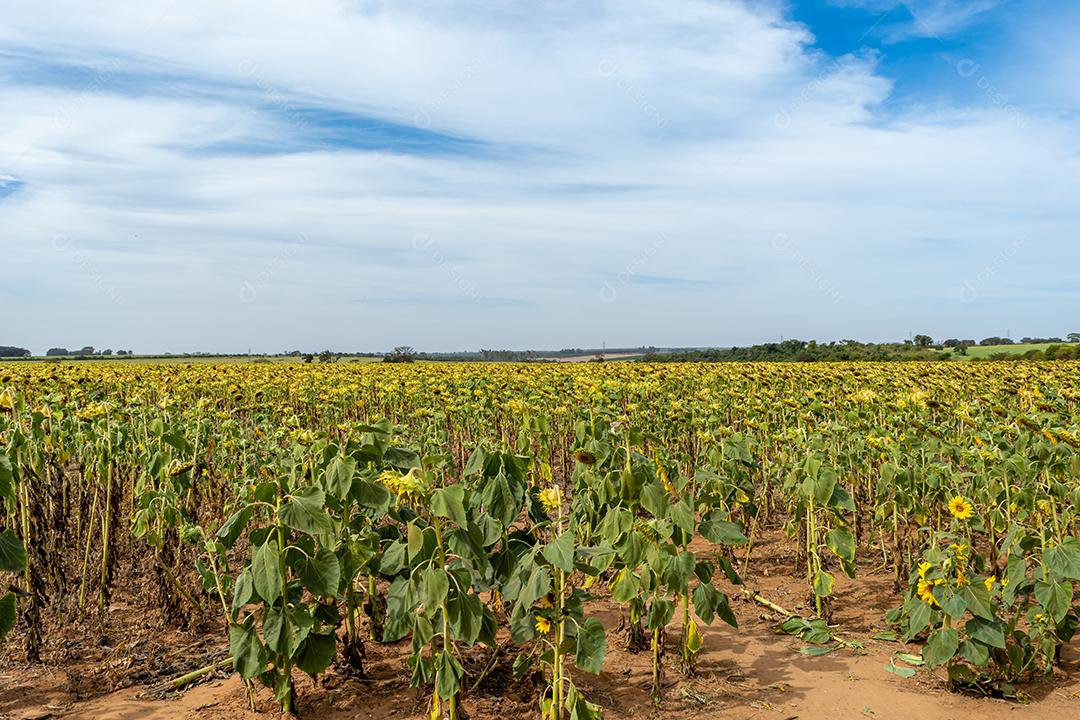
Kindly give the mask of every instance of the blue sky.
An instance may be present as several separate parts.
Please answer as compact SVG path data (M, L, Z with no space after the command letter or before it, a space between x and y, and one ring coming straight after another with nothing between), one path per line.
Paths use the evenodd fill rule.
M939 338L1076 332L1080 290L1078 118L1080 59L1071 35L1080 11L1065 0L635 0L561 3L320 0L311 3L157 0L141 3L56 1L37 7L1 0L0 55L0 342L42 350L57 345L184 351L379 350L403 343L429 349L745 344L784 337L884 340L922 331Z

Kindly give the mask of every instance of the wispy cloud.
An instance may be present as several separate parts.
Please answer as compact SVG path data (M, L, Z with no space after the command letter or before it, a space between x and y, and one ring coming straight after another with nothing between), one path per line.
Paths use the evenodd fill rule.
M1016 82L1016 69L1045 58L1021 43L966 44L967 32L999 19L990 2L862 2L853 15L852 48L830 54L815 39L821 29L793 20L798 3L634 0L618 5L560 3L540 13L531 2L434 4L419 0L293 5L187 0L172 7L56 0L47 8L28 5L0 24L0 258L0 286L26 290L4 296L9 341L41 349L91 331L93 344L152 349L382 348L402 343L428 348L744 343L779 334L827 337L898 337L911 330L1000 334L1002 323L1034 333L1059 333L1071 318L1058 293L1033 313L952 298L961 280L991 265L1005 297L1023 282L1062 286L1080 258L1075 239L1080 213L1068 192L1080 176L1072 50L1061 40L1053 66L1032 83ZM1024 89L1008 100L1027 120L1021 126L979 84ZM979 63L979 74L966 77L941 60L943 52ZM1022 232L1032 240L1000 267L995 259ZM749 309L718 329L713 316L730 304ZM925 281L948 289L930 305L916 290ZM1051 6L1040 3L1039 20L1054 25ZM24 284L48 271L50 287ZM64 255L52 240L69 238Z
M916 38L945 38L965 30L972 24L982 19L988 13L1001 6L1003 0L830 0L833 4L843 7L858 7L882 13L881 21L873 30L881 32L891 43Z

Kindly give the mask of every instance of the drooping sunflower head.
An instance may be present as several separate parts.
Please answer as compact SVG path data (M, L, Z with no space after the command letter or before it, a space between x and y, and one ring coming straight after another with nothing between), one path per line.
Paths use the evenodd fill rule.
M973 514L973 505L964 497L959 495L952 498L948 503L949 512L957 519L964 520L971 518Z
M558 486L551 486L540 491L539 496L540 501L548 512L556 512L559 508L561 504L561 495Z
M933 586L939 583L931 583L925 580L919 579L917 587L917 593L921 600L926 603L932 605L936 605L937 601L932 592Z

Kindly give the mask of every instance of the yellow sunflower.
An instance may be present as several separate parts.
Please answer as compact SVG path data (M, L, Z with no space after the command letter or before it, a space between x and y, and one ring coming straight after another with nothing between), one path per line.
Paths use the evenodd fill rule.
M549 633L551 629L551 624L549 620L542 616L536 616L535 623L535 628L538 633L545 635Z
M959 495L952 498L948 504L948 508L951 514L956 518L962 520L969 519L973 514L973 505L965 498Z
M541 490L539 494L539 499L548 512L553 512L557 511L561 503L560 492L558 486L553 486Z
M936 583L931 583L925 580L921 579L918 581L917 592L921 600L931 605L937 605L937 601L932 592L932 588Z

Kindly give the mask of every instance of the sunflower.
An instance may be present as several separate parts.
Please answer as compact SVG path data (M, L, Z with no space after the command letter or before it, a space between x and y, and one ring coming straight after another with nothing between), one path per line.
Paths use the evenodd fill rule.
M551 623L547 618L537 615L535 621L535 628L538 633L545 635L549 633L551 629Z
M556 512L561 504L560 492L557 486L553 486L541 490L539 494L539 498L544 507L550 512Z
M948 508L951 514L957 519L964 520L971 518L973 514L973 505L965 498L959 495L952 498L948 503Z
M988 592L992 590L993 586L997 579L993 574L985 579L984 584Z
M933 583L920 579L918 582L917 593L921 600L931 605L937 605L937 601L932 592L933 587L937 582Z

